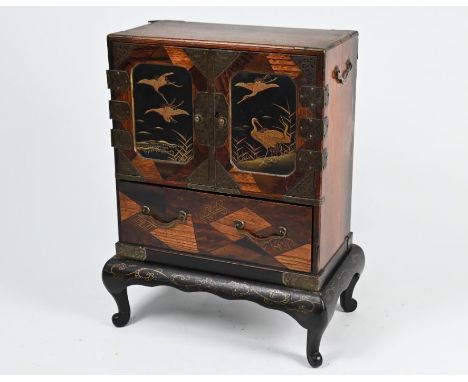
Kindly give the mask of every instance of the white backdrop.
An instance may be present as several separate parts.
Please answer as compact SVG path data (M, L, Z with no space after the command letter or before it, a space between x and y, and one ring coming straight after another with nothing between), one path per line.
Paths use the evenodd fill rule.
M1 255L0 372L15 373L228 373L398 373L468 372L466 358L468 345L466 288L468 263L467 224L468 171L467 167L468 113L468 9L376 8L182 8L1 9L0 20L1 199ZM110 145L108 109L106 34L144 24L149 19L170 19L312 28L355 29L360 32L357 93L352 227L355 240L367 254L367 266L354 292L360 306L354 314L336 313L322 340L323 368L312 371L305 357L306 331L284 313L267 310L248 302L230 302L204 293L186 294L173 289L133 287L129 289L132 317L127 328L113 328L110 318L117 308L100 281L101 266L113 254L117 234L113 155Z

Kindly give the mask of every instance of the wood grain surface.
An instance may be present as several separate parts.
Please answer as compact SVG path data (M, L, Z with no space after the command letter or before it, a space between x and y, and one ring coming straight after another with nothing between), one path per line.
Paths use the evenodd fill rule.
M120 233L120 241L152 247L234 260L269 267L307 272L311 272L312 246L312 208L258 200L142 184L123 181L118 182ZM176 219L180 210L187 212L186 222L178 222L168 229L159 223L167 223ZM245 223L245 230L236 229L235 224L239 219ZM283 237L278 236L280 226L286 227L288 233ZM142 213L143 205L150 210L150 215ZM274 240L263 240L271 237Z
M208 48L238 48L242 50L277 49L283 51L321 51L329 49L358 33L350 30L330 30L272 27L245 25L237 25L160 20L139 27L109 35L109 39L115 41L137 41L141 43L156 42L187 46L200 46Z

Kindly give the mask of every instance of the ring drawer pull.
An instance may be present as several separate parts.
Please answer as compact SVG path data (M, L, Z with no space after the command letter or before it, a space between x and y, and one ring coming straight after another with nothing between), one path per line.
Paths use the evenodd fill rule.
M171 228L178 224L184 224L187 220L188 213L186 211L182 210L178 211L178 216L172 220L168 222L161 221L160 219L155 216L151 214L151 209L147 206L143 206L141 210L141 213L150 217L154 220L157 226L163 228Z
M337 82L341 84L345 83L346 80L353 67L353 66L349 58L346 62L346 69L345 69L342 74L338 66L335 67L333 71L333 77Z
M276 240L280 240L286 237L287 231L286 227L280 226L277 234L273 234L269 236L264 237L260 237L252 233L245 229L245 222L241 220L236 220L234 223L237 231L253 241L264 245Z

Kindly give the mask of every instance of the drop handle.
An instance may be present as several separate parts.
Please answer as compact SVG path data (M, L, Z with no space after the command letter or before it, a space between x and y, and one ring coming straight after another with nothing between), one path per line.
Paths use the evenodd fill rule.
M345 71L341 72L338 66L335 67L332 74L333 77L338 83L343 84L345 83L353 67L353 66L349 58L346 62L346 66Z
M150 217L157 226L161 228L171 228L177 225L178 224L184 224L187 220L188 214L189 213L183 210L178 211L178 216L173 219L169 221L164 221L159 218L151 213L151 209L147 206L143 206L141 210L141 214L145 215Z
M234 225L238 232L249 239L254 242L262 245L266 245L274 241L281 240L285 238L287 234L287 228L283 226L278 226L278 232L267 236L262 237L255 234L246 229L246 223L242 220L235 220Z

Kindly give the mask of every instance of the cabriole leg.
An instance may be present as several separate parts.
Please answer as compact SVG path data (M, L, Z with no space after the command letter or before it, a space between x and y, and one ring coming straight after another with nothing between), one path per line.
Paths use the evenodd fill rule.
M345 312L353 312L357 307L357 301L352 297L355 285L359 279L360 275L356 273L351 280L349 285L348 288L343 291L340 296L340 304L342 308Z
M328 316L324 304L320 303L315 310L306 315L300 314L291 314L297 320L300 325L307 329L306 355L309 363L313 368L321 367L323 360L320 351L320 345L323 334L328 324Z
M112 316L112 320L113 324L117 327L122 327L126 325L129 321L131 312L127 292L127 285L123 279L115 279L103 273L103 282L106 288L111 295L114 299L116 303L119 311Z
M127 292L126 287L122 292L118 293L111 293L111 294L116 302L118 309L118 313L113 314L112 319L113 324L117 327L121 327L125 326L128 322L131 314Z
M307 330L307 344L306 348L307 358L310 365L314 368L320 367L322 365L323 359L321 354L319 350L320 346L321 339L324 332L326 326L318 326Z

